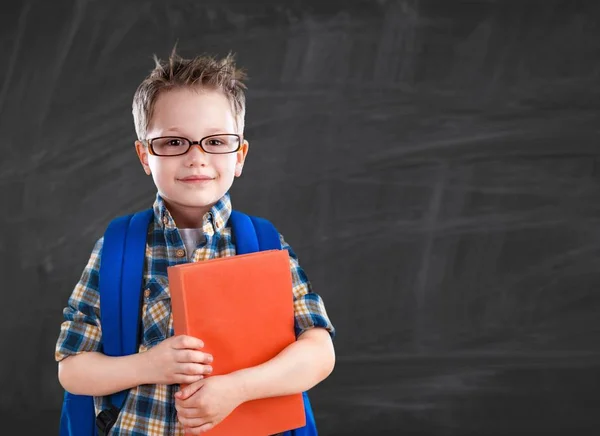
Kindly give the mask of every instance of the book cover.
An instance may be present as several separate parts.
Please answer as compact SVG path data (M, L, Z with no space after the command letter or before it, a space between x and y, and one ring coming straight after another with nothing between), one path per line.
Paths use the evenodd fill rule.
M295 340L292 281L287 250L270 250L259 252L213 259L205 261L177 265L167 268L172 306L174 331L176 335L184 334L199 338L206 344L202 351L212 354L214 358L212 375L222 375L244 368L255 366L270 360ZM305 417L302 393L292 395L261 399L243 403L218 425L207 433L213 436L265 436L305 426Z

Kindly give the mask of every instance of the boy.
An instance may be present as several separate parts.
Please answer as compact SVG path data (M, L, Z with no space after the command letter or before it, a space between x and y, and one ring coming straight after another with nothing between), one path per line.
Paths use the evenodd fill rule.
M133 99L133 115L137 138L135 149L145 173L152 176L158 192L153 206L154 216L148 231L144 277L144 294L142 306L142 335L138 354L112 358L101 353L102 328L99 319L98 276L103 237L97 241L81 277L68 301L55 351L59 382L70 393L94 396L96 414L107 407L106 396L125 389L130 391L110 435L183 435L184 429L191 434L200 434L219 424L238 404L255 399L297 393L308 390L326 378L333 371L335 356L332 341L334 330L320 297L314 293L293 251L280 234L283 249L288 249L293 286L297 340L269 362L229 374L204 378L211 370L212 356L202 352L202 338L174 336L166 267L179 263L235 255L235 247L231 239L231 229L227 224L232 208L228 192L235 178L241 175L250 144L243 137L245 109L245 74L237 69L231 54L220 60L204 56L184 60L174 50L168 62L157 60L154 69L138 88ZM190 384L180 391L178 384Z

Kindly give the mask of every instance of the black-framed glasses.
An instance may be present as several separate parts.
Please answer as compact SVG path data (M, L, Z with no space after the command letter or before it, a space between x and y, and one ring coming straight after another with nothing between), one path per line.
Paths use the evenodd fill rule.
M237 152L240 149L242 140L241 136L236 134L214 134L203 138L198 141L192 141L188 138L173 136L167 136L154 138L146 140L149 146L150 153L157 156L177 156L185 154L191 149L192 145L198 144L204 152L211 154L225 154Z

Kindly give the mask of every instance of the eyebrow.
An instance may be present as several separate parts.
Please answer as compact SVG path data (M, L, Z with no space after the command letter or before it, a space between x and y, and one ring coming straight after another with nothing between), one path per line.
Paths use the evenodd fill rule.
M162 135L169 135L174 134L184 136L186 136L180 128L174 126L163 130ZM205 130L205 134L204 136L215 134L223 133L238 133L236 132L228 132L227 129L212 127Z

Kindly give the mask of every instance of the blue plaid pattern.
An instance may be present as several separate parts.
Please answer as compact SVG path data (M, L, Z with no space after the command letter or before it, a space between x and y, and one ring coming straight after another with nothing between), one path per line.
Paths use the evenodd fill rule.
M165 205L164 201L158 193L153 205L154 219L149 227L146 249L146 263L144 271L144 295L142 309L143 334L138 352L144 352L174 334L168 285L167 267L188 262L185 246L173 219ZM64 318L55 349L55 360L59 361L70 355L93 351L102 352L102 338L100 322L100 305L98 289L98 281L103 238L99 238L95 245L88 262L63 311ZM154 435L184 435L183 430L176 417L174 394L178 389L178 385L143 385L131 389L116 423L109 435L149 436ZM312 291L311 285L294 252L280 234L283 249L288 249L293 285L296 336L313 327L324 327L334 338L335 330L327 315L324 304L320 296ZM204 240L199 243L191 257L194 262L220 257L235 255L235 247L232 242L231 231L227 224L232 208L228 193L203 217L202 225ZM94 401L97 414L109 405L107 397L96 397Z

